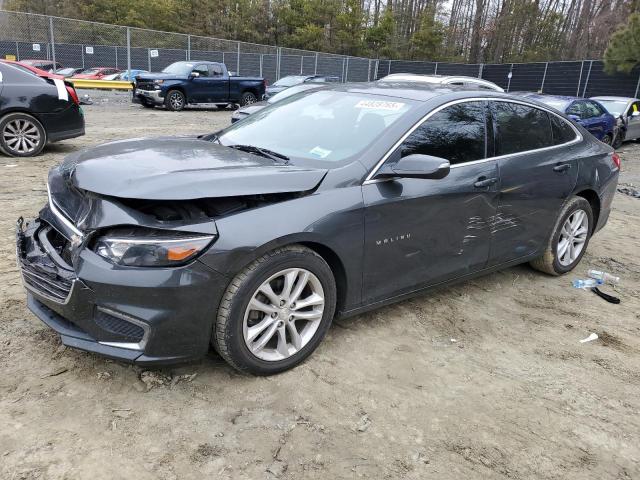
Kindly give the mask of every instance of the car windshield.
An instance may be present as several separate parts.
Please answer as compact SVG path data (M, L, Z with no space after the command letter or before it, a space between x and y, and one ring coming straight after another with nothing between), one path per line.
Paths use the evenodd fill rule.
M614 116L618 116L622 115L625 110L627 105L627 101L603 100L598 100L599 103L604 106L607 111Z
M288 87L296 85L304 82L305 77L301 76L288 76L276 81L273 85L273 86L278 87Z
M247 117L241 122L237 122L220 133L217 138L221 144L226 146L243 145L250 145L270 150L291 158L293 162L298 159L327 162L340 162L361 152L377 138L391 125L408 112L415 103L411 100L329 90L318 90L289 97Z
M193 68L194 64L187 62L176 62L171 64L161 71L164 73L175 74L175 75L186 76L190 74Z

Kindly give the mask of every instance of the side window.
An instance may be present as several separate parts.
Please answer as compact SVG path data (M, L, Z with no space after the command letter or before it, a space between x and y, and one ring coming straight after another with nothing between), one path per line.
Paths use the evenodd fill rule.
M637 116L640 111L640 102L634 102L630 107L629 111L628 112L628 116L630 116L634 115L634 112Z
M558 145L566 143L571 141L575 139L576 135L572 127L566 122L556 115L550 114L551 122L552 126L553 140L553 145Z
M540 109L520 104L505 102L493 102L497 132L497 156L505 155L547 147L553 144L552 139L551 126L548 113Z
M587 113L586 118L600 117L604 112L602 110L596 103L592 102L585 102L585 107Z
M452 165L467 162L478 160L485 158L486 146L485 106L483 102L466 102L450 106L436 113L423 123L407 137L400 147L402 157L412 154L422 154L435 156L447 159Z
M206 64L199 64L201 65L197 65L193 68L192 72L198 72L200 77L207 77L209 76L209 72L208 67Z
M223 74L222 66L213 64L209 66L211 74L211 76L215 77L218 76L222 76Z
M585 116L585 112L583 110L582 106L582 102L575 102L569 106L566 111L567 116L568 115L574 115L579 117L582 118Z

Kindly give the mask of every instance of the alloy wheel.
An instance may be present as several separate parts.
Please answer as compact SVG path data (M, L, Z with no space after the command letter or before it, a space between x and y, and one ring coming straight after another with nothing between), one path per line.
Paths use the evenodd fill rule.
M244 314L243 333L245 343L251 353L259 359L267 361L277 361L285 359L297 353L309 343L319 328L323 315L325 300L324 290L320 281L314 274L307 270L299 268L289 268L273 275L268 279L254 292Z
M557 245L557 258L560 264L564 266L568 266L575 262L579 257L583 249L588 236L589 228L589 218L584 210L578 209L569 216L562 227Z
M169 99L171 105L173 109L178 110L180 110L183 106L184 102L182 94L178 92L172 92Z
M41 141L41 137L39 129L32 121L23 118L9 121L5 126L2 133L5 147L11 153L23 155L33 152L37 149Z

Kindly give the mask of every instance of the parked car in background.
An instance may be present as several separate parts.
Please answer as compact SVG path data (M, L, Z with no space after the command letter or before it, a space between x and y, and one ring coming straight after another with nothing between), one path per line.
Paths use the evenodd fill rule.
M130 73L126 70L122 72L118 75L117 80L124 81L131 81L135 83L135 78L137 75L149 73L147 70L133 69L130 72Z
M229 75L226 66L222 63L195 60L175 62L167 67L160 73L146 73L140 74L135 77L136 86L133 92L132 102L141 104L147 108L164 105L168 110L179 111L189 104L212 103L220 107L225 107L230 104L238 104L245 106L254 103L263 97L266 86L265 78L255 77L233 77Z
M84 134L84 119L76 92L72 84L50 76L41 76L6 62L0 62L0 151L10 156L27 157L39 154L46 144L79 136Z
M49 60L35 59L22 59L18 61L23 64L27 65L49 72L54 72L62 67L62 65Z
M616 117L618 128L618 134L614 142L614 147L617 148L626 140L636 140L640 139L640 99L627 97L607 96L591 97L591 100L597 101L606 108L609 113Z
M49 78L56 78L60 79L64 78L63 76L44 70L38 68L28 64L23 64L22 62L7 60L0 59L0 62L7 64L13 65L13 66L22 70L28 72L44 77Z
M313 82L303 83L289 88L270 97L266 100L259 102L240 108L233 113L231 119L231 123L234 123L242 119L263 109L271 104L275 103L298 93L305 91L323 88L326 84Z
M387 83L390 82L417 82L433 84L450 85L504 92L504 89L492 82L475 77L463 76L428 75L405 73L395 73L386 76L379 80L379 82Z
M287 89L300 84L309 82L322 83L333 83L340 82L340 78L336 76L316 75L294 75L281 78L271 85L266 88L265 99L267 99Z
M64 77L64 78L68 78L81 72L85 69L83 68L64 67L66 68L61 68L55 71L55 73Z
M267 376L293 367L309 356L321 342L334 318L358 314L436 287L526 262L549 275L570 273L581 261L592 235L606 225L618 180L620 160L612 149L552 108L496 92L479 92L409 83L400 85L385 82L330 86L291 97L217 133L198 137L170 137L121 140L76 152L50 171L48 181L49 200L35 220L18 224L16 248L30 310L58 333L65 345L144 365L181 362L203 357L211 344L228 363L240 371Z
M108 75L103 76L101 79L107 81L118 80L120 73L118 72L119 73L115 73Z
M96 67L92 68L86 69L75 75L71 78L81 79L102 80L106 76L116 74L120 72L120 70L115 68L109 67Z
M599 140L611 146L617 134L618 125L615 118L606 109L603 105L596 101L579 97L547 95L524 92L520 92L517 96L546 104L565 114L570 118L581 125Z

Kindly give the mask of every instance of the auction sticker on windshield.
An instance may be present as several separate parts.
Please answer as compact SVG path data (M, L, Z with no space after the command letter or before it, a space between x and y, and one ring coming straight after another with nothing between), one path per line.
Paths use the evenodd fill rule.
M383 101L371 100L360 100L355 106L355 108L369 109L384 110L397 111L404 107L406 103L396 102Z
M320 158L324 158L328 156L331 152L331 150L329 150L319 147L321 146L317 146L312 149L309 153Z

